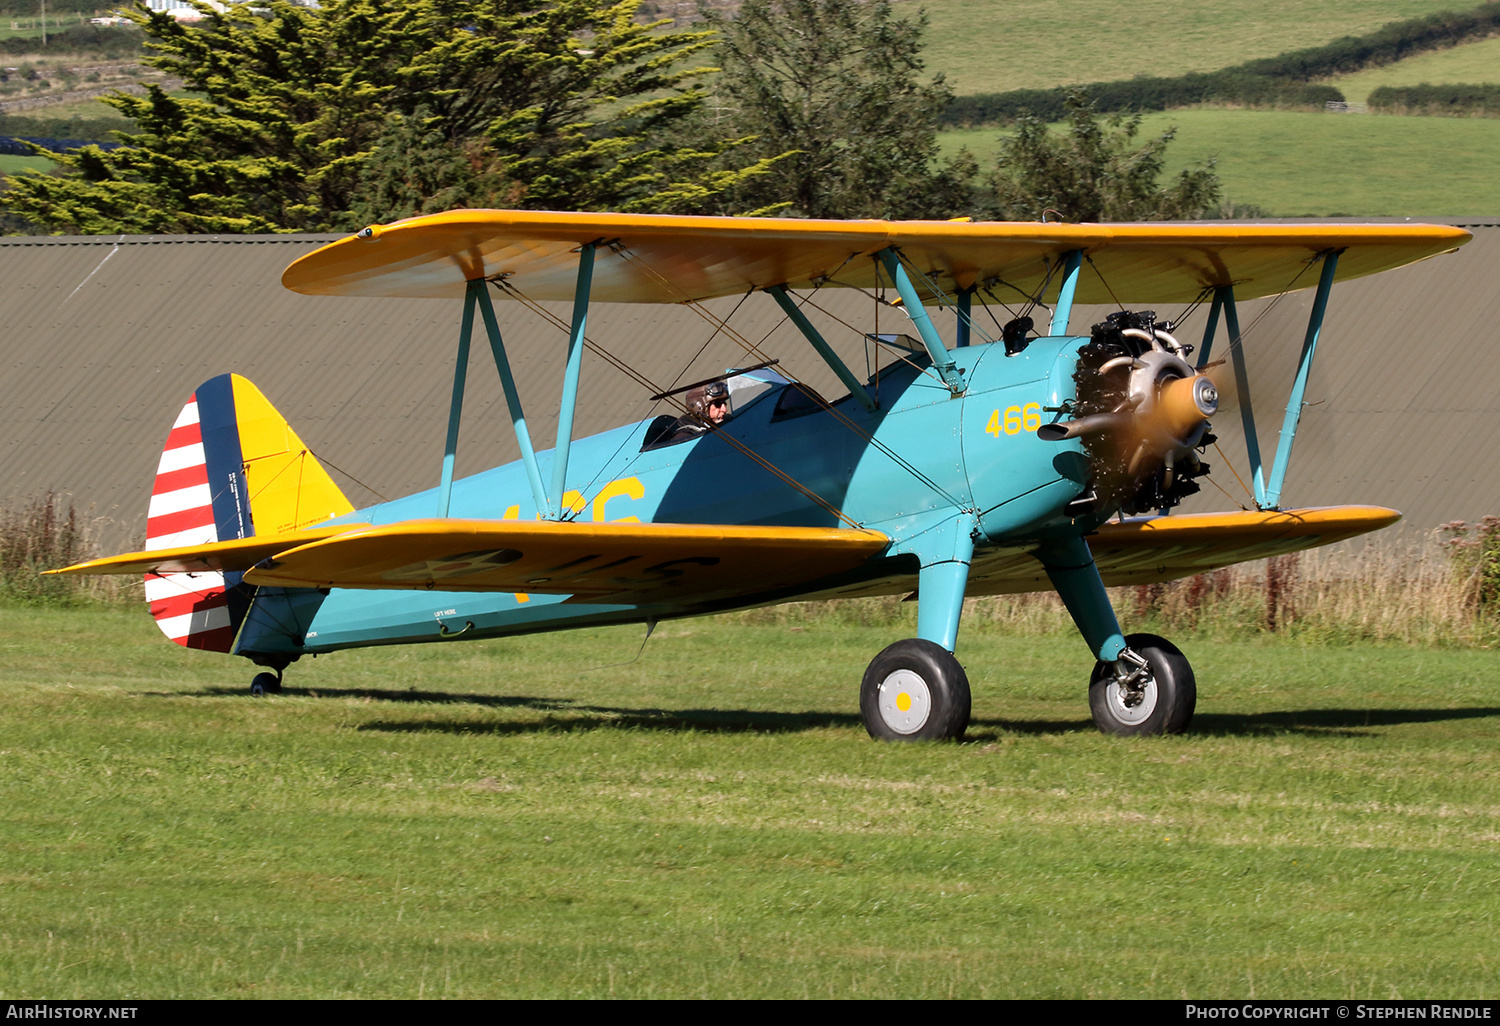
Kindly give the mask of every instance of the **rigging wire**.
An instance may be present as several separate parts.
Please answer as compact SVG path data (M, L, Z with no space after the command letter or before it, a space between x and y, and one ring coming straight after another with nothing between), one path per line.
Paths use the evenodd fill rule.
M1119 310L1124 311L1125 307L1116 294L1103 274L1094 262L1091 255L1086 254L1084 259L1094 271L1110 295Z
M1195 298L1180 314L1171 319L1171 324L1180 325L1197 310L1208 297L1216 290L1216 286L1206 285L1199 292Z
M828 512L854 529L861 529L860 525L815 492L798 481L728 433L716 431L715 435L723 440L779 479L821 506ZM655 394L663 391L659 385L605 351L595 343L585 338L590 351L596 352ZM500 282L530 309L565 330L571 331L571 326L565 325L562 320L523 295L514 286ZM677 403L682 409L686 410L686 403ZM617 449L611 461L620 453ZM597 480L597 473L589 487ZM620 448L630 441L628 437Z
M877 330L872 337L813 301L811 297L800 297L803 305L810 306L852 331L875 343L877 351L884 349L896 355L898 361L906 363L919 373L927 375L931 368L919 365L907 355L907 351L901 347L890 344L880 338L877 325ZM876 371L878 374L879 368L877 363Z
M954 506L964 505L956 497L853 421L848 415L837 409L814 390L792 376L792 383L834 416L847 428L887 456ZM647 273L664 286L685 296L685 304L711 323L724 323L680 289L643 260L622 247L619 252L635 261ZM769 359L768 354L725 323L723 327L726 334L744 347L746 352L763 360Z
M951 307L956 318L962 318L968 321L971 330L977 330L982 338L983 343L992 343L997 340L975 324L972 315L965 317L959 310L955 299L950 300L946 291L940 288L939 283L917 265L909 260L900 251L895 250L898 260L918 276L936 300L939 308ZM955 278L955 288L957 283Z
M1214 445L1216 451L1223 460L1224 464L1230 471L1248 498L1253 502L1255 501L1254 495L1252 491L1245 483L1237 471L1232 463L1216 441ZM1239 501L1230 497L1232 501ZM1222 486L1219 490L1223 491ZM1245 508L1242 504L1241 509ZM1211 475L1209 477L1211 481Z
M325 457L320 455L309 448L305 448L305 452L321 463L333 469L373 494L383 502L391 501L381 493L336 465Z
M1206 475L1204 479L1206 480L1221 492L1231 502L1238 506L1241 511L1249 512L1249 507L1245 506L1244 503L1235 498L1213 479L1211 475Z

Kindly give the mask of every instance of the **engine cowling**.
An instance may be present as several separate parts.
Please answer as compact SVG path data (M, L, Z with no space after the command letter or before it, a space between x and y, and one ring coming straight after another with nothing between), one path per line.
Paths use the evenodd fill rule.
M1214 441L1208 419L1218 411L1218 391L1214 382L1187 362L1188 349L1171 336L1169 324L1157 324L1153 311L1116 313L1093 328L1091 341L1080 349L1074 375L1076 390L1071 419L1043 426L1037 435L1050 440L1081 438L1092 470L1096 510L1136 513L1174 506L1200 489L1195 480L1207 474L1210 466L1199 458L1198 449Z

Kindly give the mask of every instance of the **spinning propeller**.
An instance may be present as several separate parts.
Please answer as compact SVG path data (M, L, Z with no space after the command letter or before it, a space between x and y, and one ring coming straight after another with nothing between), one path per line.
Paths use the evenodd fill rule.
M1188 350L1170 334L1170 324L1157 326L1152 312L1119 313L1094 328L1092 341L1081 348L1074 378L1077 390L1072 419L1042 426L1036 434L1044 440L1082 439L1093 471L1095 492L1103 509L1121 508L1130 513L1172 506L1199 489L1194 479L1207 473L1209 467L1198 458L1197 449L1213 441L1208 421L1219 409L1219 385L1212 372L1200 372L1187 361Z

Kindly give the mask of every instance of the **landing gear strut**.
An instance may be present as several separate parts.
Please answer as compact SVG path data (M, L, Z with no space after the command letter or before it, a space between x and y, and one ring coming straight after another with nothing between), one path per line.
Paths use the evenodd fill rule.
M860 698L861 716L869 735L878 740L900 741L960 739L966 730L971 708L970 687L964 670L953 655L937 643L919 638L896 642L881 652L869 665L863 679Z
M1089 702L1094 721L1102 733L1125 736L1181 733L1188 726L1196 705L1196 682L1190 665L1178 648L1164 639L1150 634L1132 634L1125 639L1127 646L1113 662L1098 661L1089 686Z

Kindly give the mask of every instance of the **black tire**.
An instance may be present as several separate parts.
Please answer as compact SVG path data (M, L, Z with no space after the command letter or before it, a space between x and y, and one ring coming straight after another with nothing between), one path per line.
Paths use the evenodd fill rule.
M872 739L892 741L955 740L962 738L971 712L971 695L966 673L954 656L938 644L920 639L907 639L887 647L869 665L863 679L860 698L861 717Z
M1133 634L1126 638L1127 646L1147 661L1153 679L1147 683L1144 696L1137 705L1128 705L1115 681L1113 668L1109 663L1097 662L1090 682L1089 702L1094 721L1103 734L1133 736L1181 733L1188 727L1196 707L1196 681L1190 664L1178 648L1161 637L1149 634Z
M277 674L269 672L258 673L253 679L250 688L251 695L257 697L267 694L279 694L282 689L280 678Z

